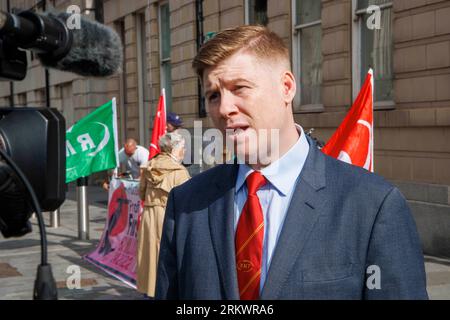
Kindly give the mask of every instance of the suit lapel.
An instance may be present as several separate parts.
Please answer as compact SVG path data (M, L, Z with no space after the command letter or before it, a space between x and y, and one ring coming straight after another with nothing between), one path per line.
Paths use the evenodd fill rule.
M321 199L317 192L325 186L325 162L324 155L319 152L317 147L313 141L308 138L310 146L310 150L303 169L298 179L286 216L279 239L273 254L270 267L266 279L260 299L277 299L282 287L303 249L305 244L309 237L320 214L324 199Z
M237 274L235 266L234 229L234 210L235 184L238 165L223 165L223 169L216 175L215 189L210 198L209 213L209 223L213 245L215 252L219 269L221 280L223 284L225 293L225 299L235 300L239 298L239 293L237 281Z

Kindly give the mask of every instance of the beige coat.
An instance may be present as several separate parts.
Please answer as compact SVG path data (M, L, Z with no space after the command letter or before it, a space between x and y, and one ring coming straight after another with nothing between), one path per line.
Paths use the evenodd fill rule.
M146 294L151 297L154 296L160 243L166 205L169 192L172 188L185 182L190 178L189 174L185 168L174 160L168 153L161 153L151 160L148 164L147 168L143 170L140 180L140 196L144 203L144 209L138 231L137 268L137 287L138 291Z

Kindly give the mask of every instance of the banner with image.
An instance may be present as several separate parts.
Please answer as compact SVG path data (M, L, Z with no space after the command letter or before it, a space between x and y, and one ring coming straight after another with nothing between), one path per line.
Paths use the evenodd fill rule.
M142 212L141 202L139 196L139 181L113 178L110 184L108 206L108 214L103 233L97 248L91 253L82 257L89 262L100 268L104 271L134 288L136 288L136 271L137 229L139 217Z

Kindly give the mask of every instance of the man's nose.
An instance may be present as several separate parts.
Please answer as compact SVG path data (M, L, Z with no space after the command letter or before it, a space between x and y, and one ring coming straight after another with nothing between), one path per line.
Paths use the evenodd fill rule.
M236 102L233 95L229 92L225 91L222 95L220 102L219 111L222 117L226 118L230 118L231 116L236 115L239 111L238 106L237 108Z

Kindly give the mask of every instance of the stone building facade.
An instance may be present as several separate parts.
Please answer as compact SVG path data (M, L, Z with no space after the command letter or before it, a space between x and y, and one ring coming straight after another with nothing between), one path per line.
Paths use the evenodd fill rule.
M357 94L369 65L374 68L376 92L375 119L375 171L400 187L411 205L427 254L450 255L450 0L442 0L202 0L99 0L48 0L47 4L63 10L74 4L79 6L83 14L100 20L117 31L122 38L124 46L124 62L120 74L102 79L87 78L52 70L50 72L50 105L61 110L69 125L114 96L118 99L120 138L133 137L146 146L151 136L152 121L161 88L166 87L168 109L182 115L186 127L192 128L194 121L202 121L204 127L212 127L210 120L203 116L198 90L198 81L190 65L197 51L199 25L205 35L245 23L263 23L280 35L291 50L293 69L299 83L298 94L294 104L295 118L305 129L314 128L314 135L326 141L342 120ZM45 104L44 70L30 54L29 71L26 80L11 85L7 82L0 83L0 106L10 105L11 92L15 104L36 106ZM38 5L43 1L21 0L10 0L10 6L25 9ZM1 9L6 10L7 0L1 0Z

